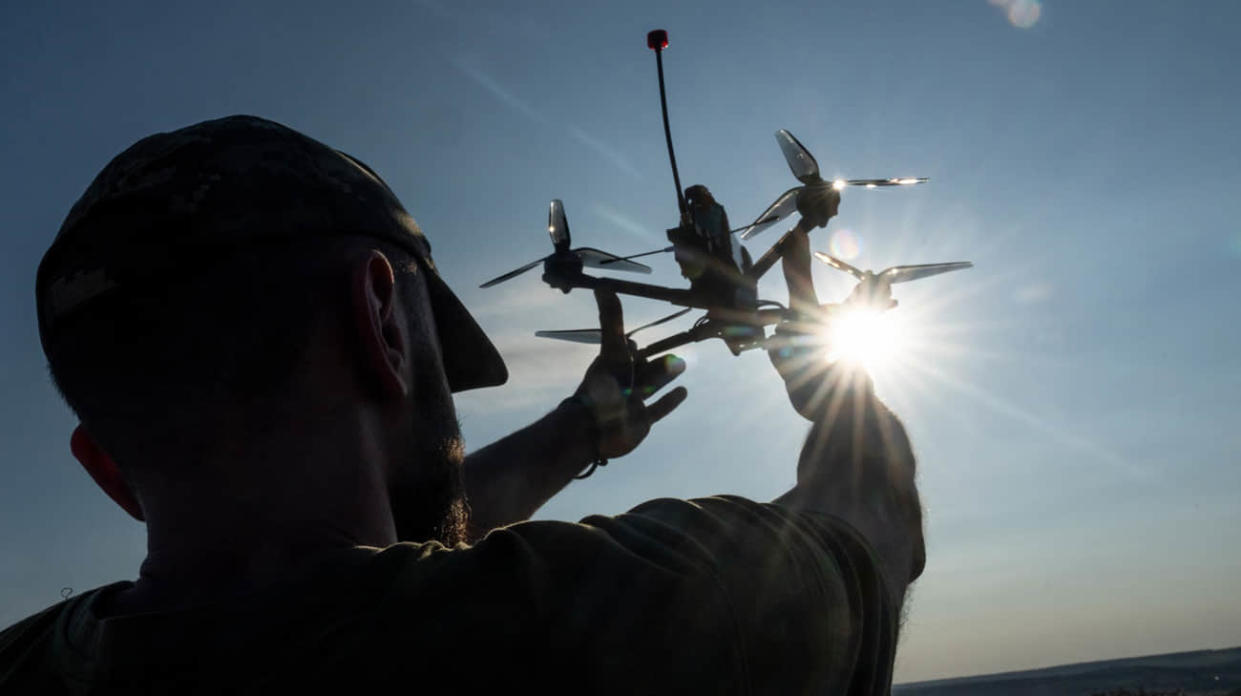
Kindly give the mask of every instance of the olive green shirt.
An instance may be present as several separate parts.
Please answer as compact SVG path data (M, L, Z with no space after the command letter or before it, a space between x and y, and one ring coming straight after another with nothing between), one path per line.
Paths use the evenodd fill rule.
M873 553L859 535L841 521L727 496L692 500L654 500L616 517L591 516L580 523L529 522L498 529L473 546L447 548L434 542L340 551L282 585L228 603L172 612L102 616L100 598L130 585L120 582L75 597L0 632L0 694L239 693L656 693L885 694L890 686L898 613L883 585Z

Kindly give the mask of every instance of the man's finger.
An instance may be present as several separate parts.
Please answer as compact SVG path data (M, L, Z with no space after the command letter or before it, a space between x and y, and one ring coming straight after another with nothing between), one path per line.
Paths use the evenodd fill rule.
M650 360L640 367L637 374L635 387L641 390L640 395L645 399L657 392L685 371L685 361L674 355L667 354Z
M620 300L614 292L596 288L595 295L598 307L601 331L601 345L600 356L608 363L620 363L628 360L628 344L624 331L623 312Z
M820 371L823 366L824 353L827 347L825 340L819 331L810 332L801 330L810 326L802 323L787 322L778 325L773 335L767 339L766 347L770 360L781 376L787 380L792 376L810 370Z
M659 421L667 415L684 401L687 395L687 391L685 387L681 386L674 389L647 407L646 411L651 424Z
M789 294L790 309L800 313L810 313L819 306L814 288L811 272L812 265L808 235L800 230L793 231L782 256L782 267Z

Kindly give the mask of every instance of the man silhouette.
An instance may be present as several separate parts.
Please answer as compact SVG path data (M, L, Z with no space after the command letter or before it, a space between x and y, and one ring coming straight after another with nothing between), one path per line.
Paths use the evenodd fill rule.
M921 565L921 525L907 441L864 382L847 382L800 398L808 363L801 347L773 354L799 411L816 423L792 491L769 505L734 497L652 501L618 517L590 517L577 524L523 521L588 464L627 454L686 396L683 387L646 402L684 368L674 357L635 364L616 296L597 292L604 344L577 391L538 423L465 457L451 393L502 384L508 375L497 351L438 275L425 237L385 183L361 162L277 123L239 115L140 140L108 164L71 211L39 268L37 294L41 338L57 387L82 421L71 437L71 450L107 495L148 527L148 554L137 580L86 591L0 633L0 691L7 693L214 693L538 690L612 693L747 692L883 693L889 687L899 604Z

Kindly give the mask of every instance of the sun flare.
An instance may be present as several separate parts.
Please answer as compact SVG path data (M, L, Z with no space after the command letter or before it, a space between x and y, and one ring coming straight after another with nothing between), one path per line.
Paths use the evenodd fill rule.
M832 321L826 335L828 350L826 357L828 362L844 361L861 365L874 377L881 377L883 372L899 360L908 344L908 330L898 314L870 309L846 309Z

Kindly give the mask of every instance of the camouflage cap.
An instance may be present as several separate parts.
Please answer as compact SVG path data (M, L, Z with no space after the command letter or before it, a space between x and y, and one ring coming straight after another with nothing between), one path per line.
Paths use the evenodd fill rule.
M36 288L40 334L46 351L59 321L114 290L167 277L170 271L186 270L205 256L264 242L292 241L313 236L361 235L389 241L411 252L423 266L449 384L454 392L505 383L508 373L500 355L478 324L437 274L426 237L383 180L362 162L278 123L251 116L231 116L145 137L113 159L99 174L71 210L39 267Z

